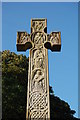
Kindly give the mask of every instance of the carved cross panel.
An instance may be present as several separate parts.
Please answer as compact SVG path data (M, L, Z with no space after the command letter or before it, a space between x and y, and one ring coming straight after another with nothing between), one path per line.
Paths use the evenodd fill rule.
M52 51L60 51L61 47L61 36L60 32L52 32L51 34L47 34L47 19L31 19L31 34L29 34L26 32L17 32L17 50L20 51L27 51L25 50L30 49L29 56L29 63L28 80L27 97L26 117L26 120L29 119L29 120L34 119L46 119L44 120L50 119L50 106L49 91L49 87L48 70L48 53L47 49L50 49Z

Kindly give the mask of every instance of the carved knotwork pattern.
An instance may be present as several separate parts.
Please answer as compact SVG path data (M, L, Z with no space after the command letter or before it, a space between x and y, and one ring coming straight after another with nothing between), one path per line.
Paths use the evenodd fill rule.
M44 31L45 25L45 21L32 21L32 29L33 31L31 32L38 31Z
M46 118L46 114L48 110L47 101L47 94L46 93L42 93L38 91L38 92L31 93L30 102L30 108L31 118Z
M57 32L53 32L55 33L51 33L48 37L48 41L51 41L52 44L59 44L59 33Z
M47 94L45 92L44 94L40 92L36 92L32 93L30 98L31 104L30 105L30 109L39 110L43 111L44 107L46 110L47 101L46 97L47 99Z
M20 43L24 44L29 41L30 41L30 35L26 32L18 32L17 39L18 43Z

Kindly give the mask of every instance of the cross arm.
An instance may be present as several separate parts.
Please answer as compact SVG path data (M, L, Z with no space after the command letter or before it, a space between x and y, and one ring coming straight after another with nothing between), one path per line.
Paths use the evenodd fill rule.
M44 45L45 47L46 48L51 50L52 51L60 51L61 49L61 33L59 32L52 32L52 33L47 35L47 40Z
M17 42L16 47L17 45L17 51L26 51L26 50L31 48L33 44L31 40L30 34L29 34L26 32L17 32Z

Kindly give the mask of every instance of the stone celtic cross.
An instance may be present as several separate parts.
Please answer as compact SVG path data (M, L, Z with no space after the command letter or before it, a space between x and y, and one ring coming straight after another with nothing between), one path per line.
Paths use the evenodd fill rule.
M50 49L52 51L60 51L61 47L61 37L60 32L51 32L51 34L47 34L47 19L31 19L31 34L29 34L26 32L17 32L17 50L20 51L27 51L25 50L30 49L29 56L29 62L28 79L27 97L26 120L28 119L31 120L32 118L35 119L46 119L44 120L50 119L50 113L49 92L49 88L48 71L48 53L47 49Z

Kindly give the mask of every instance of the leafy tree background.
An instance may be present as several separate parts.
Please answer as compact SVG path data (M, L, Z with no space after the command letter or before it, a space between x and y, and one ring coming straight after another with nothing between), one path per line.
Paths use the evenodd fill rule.
M26 111L27 95L27 90L28 74L28 70L29 58L26 58L26 56L21 54L22 55L18 55L14 53L9 51L10 50L6 50L2 52L2 120L13 120L11 119L18 120L26 120ZM74 120L78 119L74 117L75 111L70 109L70 107L68 103L60 99L59 97L55 96L53 90L51 86L49 87L50 91L50 108L51 120L56 120L60 119L69 120Z

